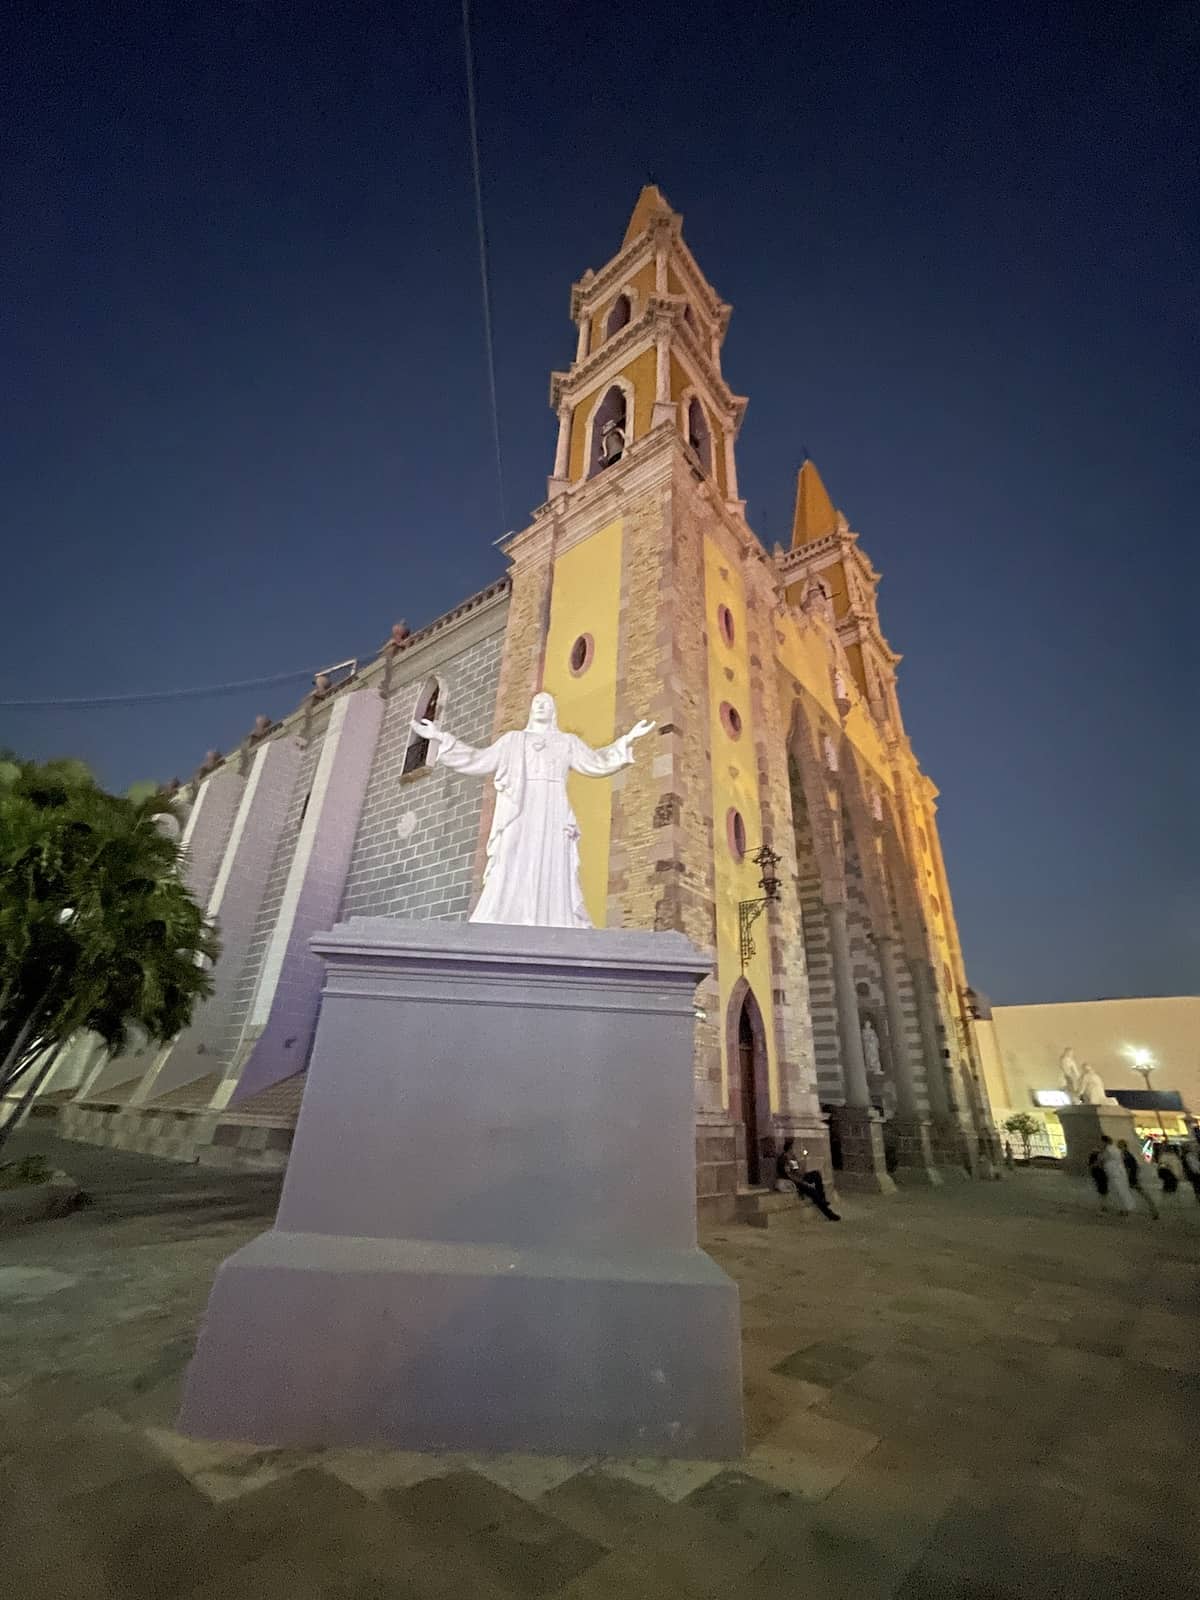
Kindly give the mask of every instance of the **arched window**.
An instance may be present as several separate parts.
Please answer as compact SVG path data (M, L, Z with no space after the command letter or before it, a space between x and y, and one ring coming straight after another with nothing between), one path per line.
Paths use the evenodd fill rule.
M687 414L687 441L699 458L705 472L710 474L712 467L712 455L711 434L703 407L698 399L694 396L688 401Z
M693 333L698 334L698 329L695 317L689 303L684 310L684 320Z
M402 769L402 776L429 767L429 741L413 731L407 746ZM427 719L436 722L438 718L440 695L440 686L435 678L425 684L417 701L412 720Z
M624 389L614 384L605 394L598 404L591 420L591 443L587 476L591 477L620 460L625 451L627 439L627 403Z
M614 301L609 311L605 326L605 338L609 338L626 326L631 319L632 309L630 298L627 294L621 293Z

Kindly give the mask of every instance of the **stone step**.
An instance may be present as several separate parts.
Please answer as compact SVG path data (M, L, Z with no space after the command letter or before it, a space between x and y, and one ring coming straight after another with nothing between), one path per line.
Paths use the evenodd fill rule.
M799 1197L795 1192L787 1193L757 1186L740 1188L737 1192L737 1220L745 1225L761 1228L769 1227L772 1218L784 1212L797 1212L803 1220L816 1215L814 1207L802 1205Z

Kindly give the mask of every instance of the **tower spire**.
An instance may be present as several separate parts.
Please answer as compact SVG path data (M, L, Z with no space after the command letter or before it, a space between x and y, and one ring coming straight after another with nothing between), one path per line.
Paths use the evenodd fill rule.
M813 461L806 456L798 474L792 540L792 549L818 540L836 532L838 524L837 512Z
M621 248L623 249L647 229L652 219L657 215L674 215L671 206L655 182L651 180L644 185L640 192L623 237Z

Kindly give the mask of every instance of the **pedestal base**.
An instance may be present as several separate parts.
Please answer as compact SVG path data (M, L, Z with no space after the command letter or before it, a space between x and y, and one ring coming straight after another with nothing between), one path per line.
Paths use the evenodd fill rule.
M259 1237L224 1264L214 1289L183 1405L179 1428L192 1435L292 1446L374 1444L404 1449L719 1457L741 1452L738 1297L729 1279L700 1250L628 1252L621 1256L275 1232Z
M952 1115L931 1123L929 1133L931 1147L935 1163L944 1176L965 1181L972 1179L975 1173L975 1162L969 1134L957 1117Z
M1116 1142L1125 1139L1133 1150L1137 1147L1136 1119L1133 1113L1114 1103L1098 1105L1074 1105L1060 1108L1057 1112L1067 1146L1064 1164L1074 1174L1086 1174L1088 1154L1100 1147L1104 1135Z
M220 1267L186 1383L180 1428L195 1435L286 1445L388 1445L405 1448L722 1458L741 1454L741 1352L737 1286L697 1247L692 1051L694 988L708 965L681 935L356 919L313 941L328 965L322 1010L276 1226Z
M841 1166L836 1175L839 1188L886 1194L896 1193L896 1184L887 1169L882 1126L879 1118L873 1111L841 1106L832 1108L829 1125L836 1136L840 1151Z
M922 1118L892 1117L887 1128L888 1139L895 1161L893 1176L898 1185L935 1187L942 1185L943 1179L936 1166L928 1121Z

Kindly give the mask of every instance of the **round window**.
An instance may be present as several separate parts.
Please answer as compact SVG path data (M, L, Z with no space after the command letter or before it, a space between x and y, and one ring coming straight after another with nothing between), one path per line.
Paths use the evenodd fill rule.
M730 852L739 863L745 858L747 840L744 820L739 812L735 808L730 808L727 814L727 839Z
M740 739L743 725L741 716L737 709L728 702L722 702L720 709L721 720L726 732L731 739Z
M735 638L734 620L730 610L726 605L722 604L717 607L717 618L719 631L722 639L727 646L731 646Z
M583 634L577 638L571 648L569 656L569 665L571 673L576 676L582 675L591 664L594 654L594 640L590 634Z

